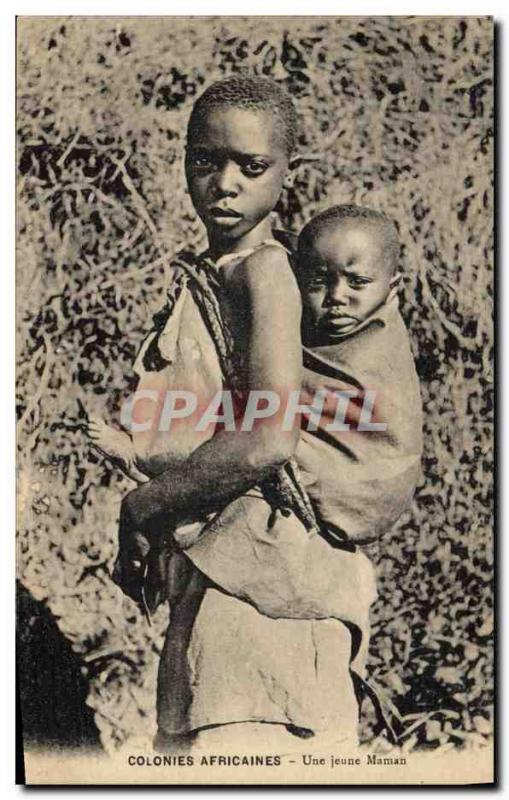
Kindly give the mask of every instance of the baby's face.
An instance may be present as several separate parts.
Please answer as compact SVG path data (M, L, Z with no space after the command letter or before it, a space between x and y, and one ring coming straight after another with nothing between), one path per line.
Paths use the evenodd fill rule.
M384 257L382 234L375 225L361 223L357 220L343 220L324 229L307 248L299 252L300 267L299 271L304 310L304 332L309 344L327 344L339 339L351 331L384 303L391 289L397 282L392 269Z
M210 242L224 242L231 244L240 241L268 216L278 201L288 164L284 142L272 112L225 107L210 111L200 129L190 133L186 155L186 174L192 202L199 216L207 228Z

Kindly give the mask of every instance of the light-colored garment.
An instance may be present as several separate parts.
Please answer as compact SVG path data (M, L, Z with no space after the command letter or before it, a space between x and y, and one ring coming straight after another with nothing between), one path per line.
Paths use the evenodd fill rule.
M296 454L302 482L313 502L322 521L340 527L353 542L371 542L389 530L408 507L421 474L422 434L422 403L407 331L398 309L398 301L395 295L354 330L333 345L304 350L303 402L307 402L320 391L326 391L324 409L316 432L302 430ZM337 405L333 392L356 391L358 396L349 403L345 423L350 425L350 430L329 432L327 427L334 417ZM385 430L359 430L359 416L367 391L375 391L373 411L367 414L367 421L385 425Z
M151 477L166 469L184 462L194 450L215 434L215 424L207 425L204 430L197 430L197 424L213 399L223 388L225 380L214 341L203 317L195 291L184 282L173 295L169 312L161 329L152 330L143 343L132 368L138 379L136 393L150 392L157 395L157 402L149 397L137 401L134 407L133 420L137 424L151 423L148 431L133 431L131 435L134 445L137 463L143 471ZM184 418L173 420L167 432L161 424L165 398L172 390L190 392L198 399L194 412ZM264 247L274 247L287 251L277 240L268 240L257 247L222 256L214 263L217 273ZM183 275L182 267L177 266L172 280L177 287Z
M177 299L170 315L162 330L152 331L143 343L134 365L134 371L138 378L136 394L147 393L147 397L139 399L133 407L133 421L139 425L150 423L149 431L133 431L131 435L135 450L136 462L140 469L151 477L166 469L184 462L193 451L213 435L215 426L208 426L203 432L196 429L203 412L223 386L223 379L214 345L191 291L185 286ZM197 400L196 410L185 418L173 420L167 431L162 430L161 417L168 392L183 390L193 393ZM162 362L156 369L145 366L151 350L155 349Z
M258 490L254 489L231 503L205 527L199 539L184 551L197 568L228 593L249 603L266 616L276 619L318 620L332 618L354 624L360 633L361 647L352 652L352 666L359 674L363 675L369 625L369 608L377 596L373 565L363 553L334 549L317 533L308 531L294 515L273 514L271 508Z
M269 619L244 602L213 588L206 588L197 612L191 592L173 608L159 670L158 723L160 731L170 735L186 733L212 726L243 722L261 722L295 726L315 732L334 731L334 738L357 741L358 707L349 668L351 639L348 629L337 620L303 620Z

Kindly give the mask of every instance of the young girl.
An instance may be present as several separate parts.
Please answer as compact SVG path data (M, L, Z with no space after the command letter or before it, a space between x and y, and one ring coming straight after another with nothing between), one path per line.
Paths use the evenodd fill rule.
M301 304L299 292L285 249L273 239L269 216L278 200L296 138L296 118L291 100L270 79L235 77L212 85L196 103L188 125L186 173L191 199L207 231L209 246L204 258L184 263L166 322L180 301L181 326L197 308L206 323L201 342L211 335L217 350L218 363L201 390L206 394L234 375L236 392L245 397L259 388L284 398L299 391L302 371L300 337ZM178 553L171 554L169 574L170 623L160 665L158 691L158 747L175 747L175 741L191 735L207 738L210 726L221 726L233 741L240 725L248 724L251 734L259 724L273 723L286 736L326 733L332 740L356 740L357 705L349 669L353 646L348 628L336 619L269 619L241 600L220 591ZM298 423L286 431L276 416L271 423L253 426L251 430L219 430L194 442L160 473L129 494L122 503L120 526L120 557L117 577L125 585L145 561L152 527L174 529L202 511L223 507L257 487L264 487L276 513L284 504L305 534L308 508L287 467L300 437ZM158 389L164 385L165 353L170 331L164 321L151 335L140 353L143 368ZM360 555L330 550L331 560L345 558L345 577L364 574L369 587L358 585L356 594L346 589L347 600L359 619L365 620L374 594L367 569L354 572ZM148 430L147 453L161 435ZM277 596L278 584L274 581L270 590ZM214 329L223 325L222 334L216 337Z

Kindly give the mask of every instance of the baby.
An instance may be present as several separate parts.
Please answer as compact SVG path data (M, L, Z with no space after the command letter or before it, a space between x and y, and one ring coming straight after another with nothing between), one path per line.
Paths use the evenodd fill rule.
M401 278L397 271L399 244L395 226L385 215L369 208L345 205L333 207L319 214L306 225L299 236L296 271L303 301L302 337L304 370L302 391L304 400L322 390L325 400L316 432L303 428L296 454L304 485L314 503L325 529L332 533L336 528L353 542L366 543L375 539L392 527L411 500L419 476L422 445L422 416L420 392L407 332L398 309L397 289ZM343 412L340 424L333 424L340 406Z

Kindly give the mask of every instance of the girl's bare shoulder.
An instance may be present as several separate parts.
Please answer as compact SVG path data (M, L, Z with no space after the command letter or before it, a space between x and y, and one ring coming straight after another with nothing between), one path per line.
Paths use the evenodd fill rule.
M236 264L230 272L229 281L232 291L250 295L265 294L276 291L280 297L288 293L295 295L299 294L297 284L290 262L288 254L283 248L275 244L267 243L263 247L259 247L244 259Z

